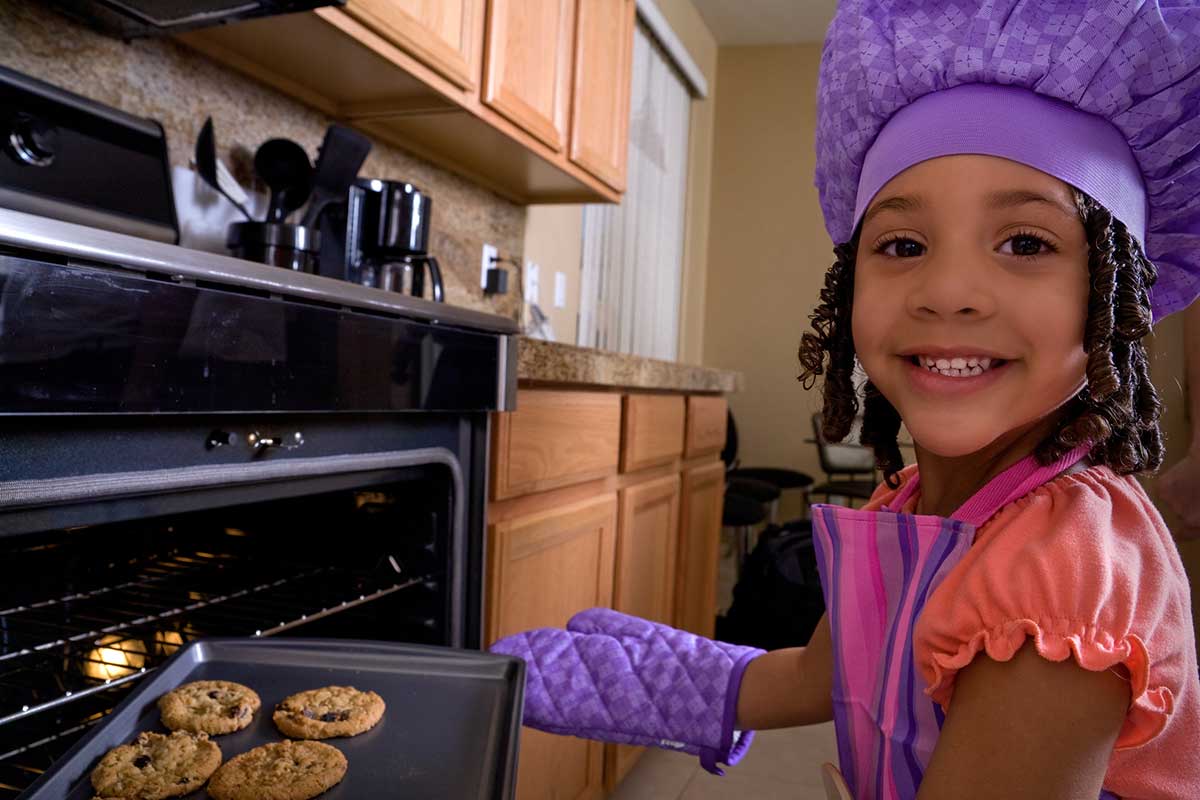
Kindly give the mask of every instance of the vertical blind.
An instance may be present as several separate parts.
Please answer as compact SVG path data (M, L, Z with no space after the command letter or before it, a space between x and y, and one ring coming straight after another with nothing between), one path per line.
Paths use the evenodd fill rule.
M691 99L687 86L668 55L639 20L634 39L626 193L620 205L589 205L584 208L580 316L577 340L579 345L673 361L677 354L684 234L686 189Z

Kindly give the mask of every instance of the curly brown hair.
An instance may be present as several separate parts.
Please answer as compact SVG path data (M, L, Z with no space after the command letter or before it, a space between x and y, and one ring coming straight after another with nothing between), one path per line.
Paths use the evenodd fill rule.
M1149 360L1143 339L1151 332L1152 316L1149 294L1158 272L1124 224L1087 194L1073 189L1076 206L1085 229L1089 248L1090 290L1084 344L1087 355L1087 385L1063 407L1056 430L1036 446L1035 458L1046 466L1086 440L1093 442L1089 457L1094 464L1106 464L1120 475L1157 470L1163 462L1164 447L1158 421L1163 407L1149 376ZM799 349L802 385L810 390L819 375L824 375L822 435L832 443L846 438L859 411L859 398L852 381L856 355L851 324L855 266L860 228L849 241L834 248L836 260L827 273L817 309L809 316L814 332L804 333ZM901 419L895 408L868 379L864 388L860 443L873 448L877 465L892 489L899 485L897 474L904 464L897 440Z

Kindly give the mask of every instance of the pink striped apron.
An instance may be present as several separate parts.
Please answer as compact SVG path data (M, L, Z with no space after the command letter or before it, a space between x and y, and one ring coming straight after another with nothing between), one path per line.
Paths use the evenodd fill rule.
M940 707L924 694L925 685L916 671L912 647L912 631L925 602L972 545L976 529L1001 509L1081 461L1089 449L1085 444L1043 468L1030 455L993 479L949 518L892 512L887 506L875 512L824 504L812 505L814 542L832 635L834 680L833 703L840 765L851 794L858 800L914 800L944 721ZM901 510L919 487L919 475L915 473L893 501L890 507ZM1103 791L1101 800L1115 796Z

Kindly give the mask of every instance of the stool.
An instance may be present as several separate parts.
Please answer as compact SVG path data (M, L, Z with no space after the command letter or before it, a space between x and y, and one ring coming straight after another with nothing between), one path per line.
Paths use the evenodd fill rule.
M750 549L749 541L752 528L766 520L767 516L766 504L777 502L779 491L767 483L743 479L728 481L724 499L723 526L734 528L735 556L735 574L740 578L744 561Z
M747 467L733 469L727 473L730 479L748 479L767 483L776 487L780 492L799 489L803 492L806 499L814 481L812 477L802 472L790 469L770 467ZM778 506L778 499L771 504L769 519L773 523L777 522ZM807 517L807 503L805 503L805 517Z
M814 482L812 477L802 472L785 468L771 467L741 467L737 457L739 441L736 424L731 411L727 411L726 441L721 456L727 468L727 478L748 479L771 484L781 491L795 489L803 489L807 498L808 488ZM778 510L778 495L775 499L766 502L770 503L769 519L773 523L777 522ZM807 502L805 514L807 518Z

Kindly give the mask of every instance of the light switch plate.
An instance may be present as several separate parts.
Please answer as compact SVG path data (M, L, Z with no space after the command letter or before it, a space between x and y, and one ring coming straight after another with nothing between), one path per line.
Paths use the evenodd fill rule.
M528 303L540 304L539 292L540 286L540 268L538 264L531 261L527 261L525 271L525 302Z
M565 308L566 304L567 282L567 276L561 271L556 271L554 285L554 308Z

